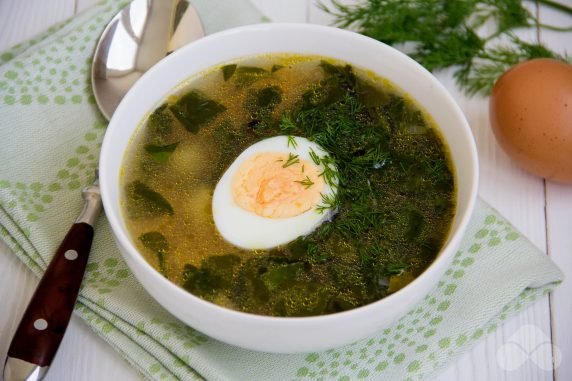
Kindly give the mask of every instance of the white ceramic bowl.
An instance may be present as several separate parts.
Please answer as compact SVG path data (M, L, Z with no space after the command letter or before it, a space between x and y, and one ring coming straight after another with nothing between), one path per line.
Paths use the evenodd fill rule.
M104 207L118 245L128 265L143 286L160 304L185 323L216 339L245 348L268 352L289 353L321 350L343 345L371 335L394 322L415 306L436 284L450 263L470 217L477 194L478 170L476 148L469 126L460 109L444 88L431 74L407 56L382 43L355 33L334 28L300 24L263 24L237 28L211 35L195 42L168 56L142 77L125 97L115 112L108 127L101 152L100 177ZM191 76L213 66L242 57L271 52L310 54L335 58L372 71L387 78L417 100L434 119L440 128L450 148L458 185L457 210L449 239L437 258L425 272L405 288L379 301L350 311L315 317L281 318L242 313L221 307L194 296L165 279L144 260L129 237L120 212L119 197L119 175L124 152L136 128L144 117L152 110L178 85Z

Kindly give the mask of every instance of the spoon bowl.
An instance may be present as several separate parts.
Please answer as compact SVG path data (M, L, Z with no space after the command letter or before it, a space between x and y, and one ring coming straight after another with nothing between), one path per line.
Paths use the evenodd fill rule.
M141 76L151 67L163 58L188 43L204 36L204 30L196 10L185 0L134 0L114 17L103 31L95 50L91 76L94 95L98 106L105 117L109 119L126 93Z

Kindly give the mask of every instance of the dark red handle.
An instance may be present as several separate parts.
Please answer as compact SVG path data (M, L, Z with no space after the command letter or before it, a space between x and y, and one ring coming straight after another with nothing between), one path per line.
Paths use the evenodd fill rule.
M70 319L83 277L93 239L94 231L92 226L86 223L76 223L71 228L61 244L39 284L29 304L13 338L7 355L41 366L49 366L59 346Z

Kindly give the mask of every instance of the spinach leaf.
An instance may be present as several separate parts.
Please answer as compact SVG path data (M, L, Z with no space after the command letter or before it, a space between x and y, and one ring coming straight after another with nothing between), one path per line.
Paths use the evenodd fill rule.
M226 65L221 68L221 70L223 74L223 78L225 82L227 81L232 77L236 70L237 66L236 64L229 64L231 65Z
M246 125L258 136L263 136L273 132L271 130L276 123L272 115L272 112L277 105L281 103L282 99L282 90L277 86L271 86L260 89L253 89L248 92L245 102L245 107L248 111L251 119Z
M271 69L271 73L274 73L279 70L284 68L286 66L276 64L274 65L273 65Z
M277 86L269 86L271 87L264 88L258 91L256 95L256 102L258 107L271 110L277 106L282 100L282 90Z
M307 110L318 107L331 105L341 100L344 96L351 95L356 91L358 82L352 67L348 65L343 66L331 64L322 60L319 66L323 69L325 75L324 79L316 84L311 85L307 91L302 96L302 109Z
M344 66L331 64L325 61L321 61L320 66L324 71L326 75L334 77L337 81L340 87L345 90L352 90L356 88L357 82L357 78L355 74L351 65L346 65Z
M331 296L327 285L322 285L312 279L311 270L312 266L304 262L293 262L279 250L273 250L274 255L252 257L242 264L235 276L232 292L232 300L239 309L249 312L285 316L306 316L323 314L328 306Z
M268 289L273 292L286 289L292 286L296 283L298 275L303 271L303 263L294 263L292 264L286 264L274 266L265 273L261 275L261 278Z
M251 66L241 66L237 68L237 74L244 75L261 75L269 73L265 70L265 69L257 67Z
M407 238L411 240L417 239L420 235L425 225L425 219L423 215L417 210L410 210L408 218L408 229L406 233Z
M332 78L330 78L311 85L302 95L302 109L303 111L330 105L341 99L344 93L339 87L336 80Z
M298 317L303 316L314 316L324 314L329 303L330 299L330 295L326 287L318 283L312 282L301 282L294 285L281 295L284 299L285 315Z
M241 263L241 259L239 256L232 254L227 254L225 255L213 256L209 257L202 261L201 268L208 270L211 274L220 278L221 278L220 284L220 288L229 289L231 286L234 272L237 266Z
M157 217L163 215L173 215L174 211L170 203L159 193L155 191L145 184L137 180L130 183L126 186L126 201L128 214L130 218L142 218Z
M146 248L150 250L156 254L158 259L160 272L166 277L167 276L166 267L166 255L169 248L169 244L165 237L159 232L154 231L142 234L139 239Z
M293 260L298 260L302 259L306 255L308 251L309 241L304 238L306 237L300 236L293 241L289 243L285 246L285 254Z
M190 292L196 295L207 299L222 291L222 292L229 291L231 287L235 268L240 264L241 260L237 255L231 254L226 255L212 256L202 261L200 268L189 264L185 266L183 274L184 283L183 287Z
M172 131L172 127L173 119L172 115L168 112L167 108L167 104L163 104L154 111L149 117L147 124L147 128L151 135L151 140L159 140L161 141L169 135Z
M170 106L170 109L175 116L188 131L194 134L198 133L199 129L205 124L212 120L221 113L226 110L226 107L215 101L207 98L197 91L191 91L191 92L183 96L174 104Z
M269 77L271 73L262 68L249 66L238 66L235 72L235 81L236 85L240 87L249 86L259 80L263 78Z
M246 104L248 109L252 116L258 117L270 113L282 100L282 90L277 86L270 86L258 90L250 91L247 96Z
M256 313L257 311L261 313L267 309L267 305L270 299L271 295L264 282L260 279L260 275L267 271L267 267L270 261L268 257L256 256L249 259L239 268L235 278L234 285L232 292L232 299L235 305L245 311Z
M158 252L166 252L169 248L169 244L165 237L159 232L153 231L142 234L139 238L144 246L153 251Z
M148 144L144 146L145 151L149 153L153 158L156 162L161 163L166 162L170 156L178 146L179 142L171 144L161 146L152 144Z
M213 137L214 141L218 142L218 150L212 156L213 166L209 174L213 187L217 184L223 174L241 152L249 146L257 141L255 134L245 134L232 124L231 120L225 120L214 126L213 132Z
M369 297L364 276L359 266L355 263L344 263L343 261L339 261L331 264L328 268L328 270L332 284L338 292L342 291L346 294L352 296L354 300L365 300Z
M221 282L221 278L210 273L209 269L198 268L190 264L184 266L183 279L183 288L197 296L208 299L216 294L217 290L220 286Z

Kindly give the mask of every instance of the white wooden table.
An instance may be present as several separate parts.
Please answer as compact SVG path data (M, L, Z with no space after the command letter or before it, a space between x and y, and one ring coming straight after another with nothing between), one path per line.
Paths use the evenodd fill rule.
M494 206L524 234L559 265L568 277L557 290L510 320L494 333L485 338L471 351L434 379L471 381L482 380L552 380L567 381L572 379L572 330L569 326L572 321L572 212L572 186L553 183L530 175L516 167L497 145L489 125L487 101L483 99L467 99L455 87L450 73L440 73L438 77L454 95L469 120L478 146L480 163L480 196ZM51 381L116 381L141 380L141 376L78 318L74 317L46 380ZM0 0L0 51L31 37L55 23L68 18L95 4L98 0ZM37 282L31 272L0 242L0 363L4 359L13 333ZM546 350L543 354L549 361L559 353L563 359L555 369L543 370L530 360L515 370L506 370L497 362L497 351L520 327L535 326L553 341L552 351ZM318 9L313 0L253 0L256 6L274 21L303 22L329 24L332 18ZM555 50L572 52L572 33L541 32L530 32L529 39L538 39ZM572 18L543 8L539 9L531 2L531 10L539 13L544 22L557 25L570 26ZM572 0L558 0L563 3L572 6Z

